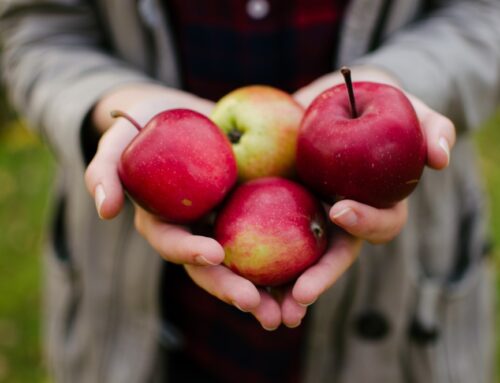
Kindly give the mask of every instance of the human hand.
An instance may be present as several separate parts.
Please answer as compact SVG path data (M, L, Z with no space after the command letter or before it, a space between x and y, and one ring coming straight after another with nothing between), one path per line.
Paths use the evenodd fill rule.
M225 266L220 264L224 258L224 250L216 240L202 235L193 235L189 228L166 223L138 206L135 206L135 227L139 232L157 252L162 257L170 262L182 264L190 277L197 285L210 294L226 303L234 306L240 310L252 314L266 330L275 330L282 322L280 303L268 290L256 286L248 280L236 274Z
M104 219L114 218L121 210L124 200L124 191L118 176L117 168L123 151L137 134L136 128L129 122L124 119L112 119L110 112L114 110L118 110L129 113L142 127L155 115L163 110L177 108L188 108L206 115L210 113L213 106L212 102L199 98L184 92L153 84L133 84L118 89L104 96L94 108L91 117L92 125L102 134L96 154L86 170L85 178L88 191L94 198L99 216Z
M292 328L299 324L306 312L306 307L315 300L340 277L355 259L360 247L361 238L377 243L388 241L398 233L406 220L406 203L402 202L390 209L379 210L351 201L344 200L334 205L330 211L331 220L348 231L337 233L332 241L330 248L318 263L304 272L292 287L270 290L258 288L248 281L219 264L224 259L224 251L216 241L207 237L192 235L188 228L167 224L137 206L135 220L137 229L164 258L172 262L184 264L186 270L194 282L211 294L226 302L254 315L265 329L275 329L282 323ZM117 175L116 168L121 153L136 133L135 129L124 122L116 121L101 140L96 157L89 166L86 177L89 190L96 200L96 204L102 218L113 218L119 211L123 203L123 191ZM144 102L132 105L128 113L133 115L140 123L146 122L154 113L166 108L166 105L152 113L161 94L154 94L155 102ZM335 83L314 83L310 89L304 89L297 93L297 99L306 105L312 94L311 89L315 89L319 92ZM435 122L435 114L417 100L412 100L422 121L429 123ZM445 167L449 159L449 153L443 162L443 155L439 151L429 155L429 165L436 168ZM198 111L207 113L211 108L210 103L199 99ZM107 102L105 110L116 109L112 102ZM354 213L357 219L354 223L350 213ZM181 101L193 101L185 98L180 96ZM191 106L177 105L196 109ZM108 180L110 185L103 186ZM166 94L164 101L169 100ZM104 191L98 189L99 184Z
M400 231L406 221L407 215L406 201L402 201L387 209L378 209L350 200L343 200L333 205L330 211L330 217L333 222L351 234L374 243L384 243L395 237ZM449 119L428 107L425 103L414 96L405 92L417 114L427 147L427 166L434 169L439 170L447 167L450 160L450 151L455 142L455 129L453 123ZM307 107L315 97L330 87L344 82L343 76L337 71L320 78L309 85L297 91L294 96L303 106ZM389 84L401 89L399 82L388 73L379 69L366 66L352 68L353 80L358 81L370 81Z
M300 322L306 313L306 307L312 303L338 279L349 267L358 256L363 239L375 244L388 242L397 236L406 222L408 212L406 199L389 208L379 209L348 199L336 203L329 209L330 220L341 229L337 231L332 235L330 248L317 264L306 270L297 280L293 287L286 292L281 304L283 323L290 326ZM455 142L455 130L451 121L447 118L431 109L420 100L410 94L406 93L416 112L427 144L427 166L438 170L447 167L450 159L450 151ZM296 92L294 96L303 106L307 107L315 97L328 88L344 82L343 78L339 71L325 76ZM356 81L371 81L385 83L401 88L398 81L389 74L378 69L367 67L353 68L353 76Z
M135 85L121 89L108 95L98 103L93 112L92 119L96 127L104 133L99 143L97 152L86 171L86 184L89 192L95 200L97 210L101 218L110 219L118 215L124 204L124 191L118 176L117 168L122 152L137 133L136 129L124 119L112 120L109 116L110 110L119 109L131 115L140 125L144 125L150 118L161 110L179 107L185 107L208 115L213 107L212 103L187 94L153 85ZM220 264L224 258L224 250L216 240L205 236L192 234L190 228L167 223L134 204L135 215L134 219L136 229L165 260L183 265L194 282L209 293L222 300L254 315L264 328L275 329L281 322L280 307L264 289L259 289L247 280L239 276Z

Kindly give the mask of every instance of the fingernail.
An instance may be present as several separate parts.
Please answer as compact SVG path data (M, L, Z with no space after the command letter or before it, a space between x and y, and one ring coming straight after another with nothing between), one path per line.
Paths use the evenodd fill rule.
M450 150L449 145L447 141L444 137L439 138L439 145L445 153L447 158L447 160L446 167L449 163L450 159Z
M354 226L357 222L357 217L353 210L350 208L345 208L338 213L333 216L332 218L334 222L338 223L342 226Z
M267 327L263 325L262 324L263 329L265 329L267 331L274 331L280 326L272 327Z
M295 324L291 325L287 325L287 327L291 329L299 327L301 324L301 320L300 320Z
M233 302L233 305L239 310L246 313L247 312L249 311L245 310L239 306L236 302Z
M301 307L305 307L306 308L313 304L314 302L315 304L316 299L311 302L309 303L303 303L297 302Z
M215 263L209 260L202 255L199 255L195 257L195 261L199 264L203 265L207 265L214 266L218 264L219 263Z
M106 198L106 195L103 187L102 184L98 184L95 189L95 202L97 211L100 218L102 218L101 212L101 208Z

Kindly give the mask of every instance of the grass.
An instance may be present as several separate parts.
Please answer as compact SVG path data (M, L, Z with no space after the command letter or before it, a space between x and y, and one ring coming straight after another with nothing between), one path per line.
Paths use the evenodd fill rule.
M49 197L54 170L54 162L48 150L38 139L19 124L11 123L2 125L0 121L0 312L0 382L19 383L46 382L46 378L41 357L40 322L41 248L49 219ZM481 152L480 163L486 181L485 186L490 197L491 215L491 227L495 243L493 263L496 270L500 267L500 109L476 136L477 142ZM497 326L500 330L500 315L496 316ZM497 290L500 298L500 280L497 280ZM500 345L500 335L497 335L497 344ZM496 364L500 366L500 352ZM500 367L496 378L500 380ZM496 306L500 307L500 299Z
M40 319L41 303L40 295L41 275L41 247L48 218L48 199L53 171L53 161L49 152L36 137L16 124L13 123L0 127L0 304L0 382L20 383L25 382L44 382L44 371L41 361Z
M494 116L484 124L483 128L476 135L476 142L481 154L480 157L480 167L483 173L485 181L485 187L489 198L491 231L494 245L492 257L492 266L496 272L496 309L497 314L495 318L496 339L497 351L495 363L496 369L496 382L500 382L500 279L498 276L498 270L500 270L500 149L500 107Z
M497 262L500 262L500 108L493 117L486 122L481 130L475 136L478 147L480 151L480 166L484 176L486 190L490 200L491 224L492 233L496 239L495 243L497 244L495 253Z

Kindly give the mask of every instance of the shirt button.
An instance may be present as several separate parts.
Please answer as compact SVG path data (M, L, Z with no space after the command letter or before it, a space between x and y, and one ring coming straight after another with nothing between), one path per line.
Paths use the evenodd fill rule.
M268 1L266 0L249 0L246 5L246 11L249 17L256 20L260 20L266 17L269 13L270 9L270 5Z
M373 310L368 310L360 315L357 319L355 323L355 328L359 336L367 340L380 340L387 336L390 330L389 324L387 320L380 312Z
M415 319L414 319L410 325L409 334L411 338L418 344L423 345L436 343L439 337L439 329L434 326L427 326Z

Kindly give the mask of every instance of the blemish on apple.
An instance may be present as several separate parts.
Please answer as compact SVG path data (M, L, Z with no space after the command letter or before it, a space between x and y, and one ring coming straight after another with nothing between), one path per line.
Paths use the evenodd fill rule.
M192 206L192 201L188 199L184 198L181 203L185 206Z

